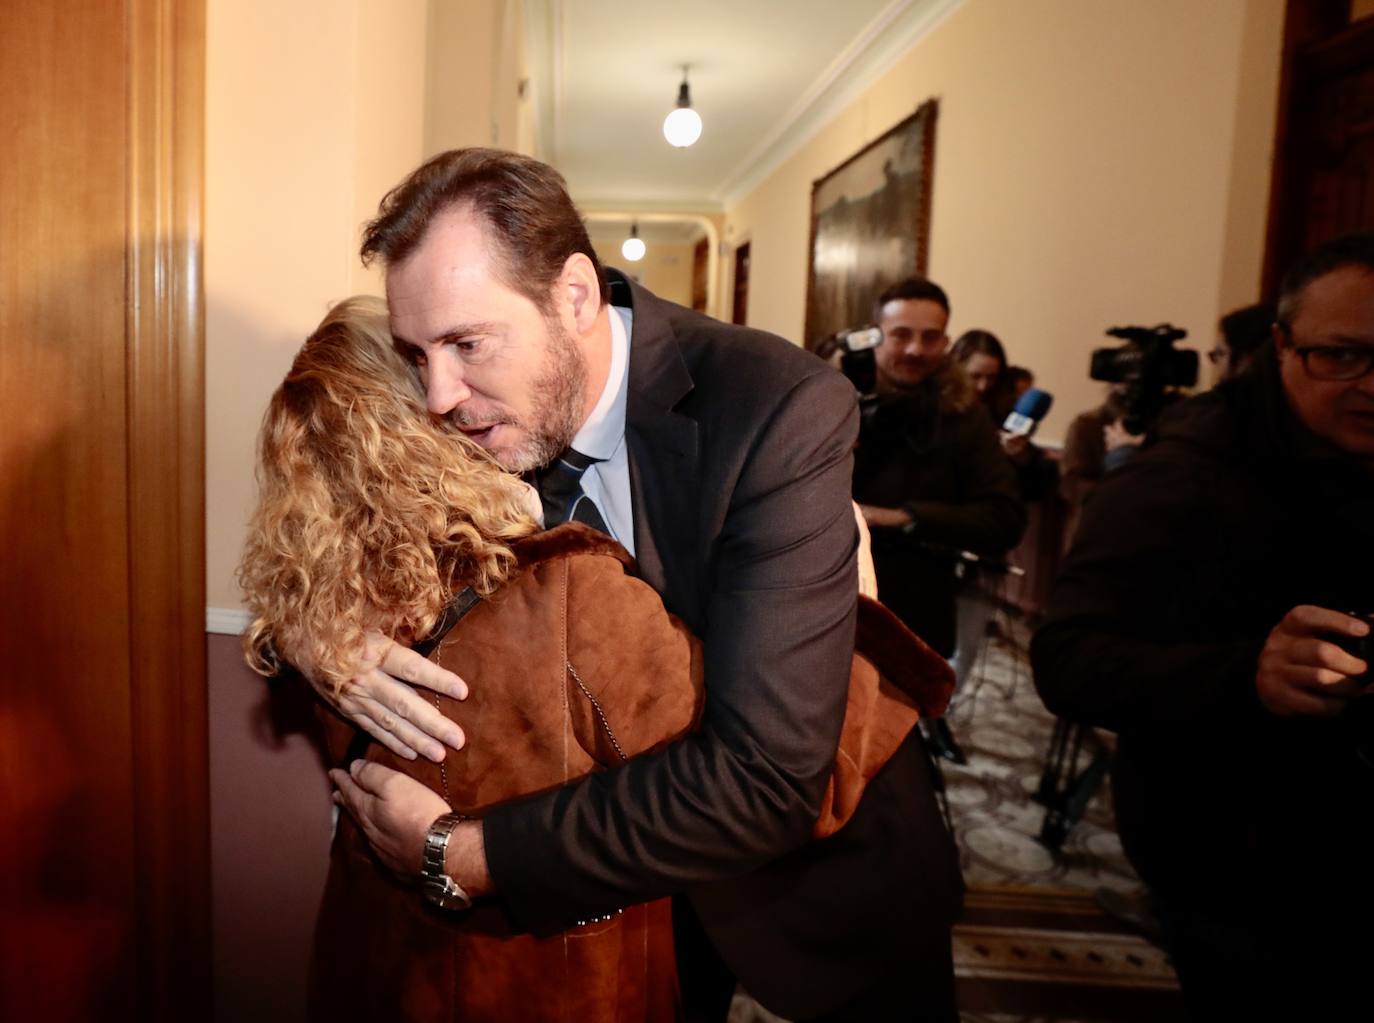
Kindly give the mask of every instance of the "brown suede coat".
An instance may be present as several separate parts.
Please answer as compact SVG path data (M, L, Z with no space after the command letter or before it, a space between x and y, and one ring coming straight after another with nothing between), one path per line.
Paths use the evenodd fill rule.
M435 695L436 706L478 740L441 764L402 760L374 743L367 757L415 778L442 795L456 810L476 816L500 803L552 789L673 741L696 725L704 699L700 645L647 584L630 575L634 562L614 540L572 523L517 543L519 570L500 592L479 604L446 635L431 657L464 678L480 680L462 703ZM674 1019L677 1000L670 911L666 899L629 908L611 917L543 938L515 932L496 901L480 904L468 913L443 912L425 903L416 887L398 881L374 861L360 832L345 815L340 821L316 934L311 983L311 1017L336 1021L355 1018L628 1021ZM881 605L863 599L840 749L814 834L822 838L839 830L856 808L866 784L899 746L921 714L940 714L953 686L948 666ZM341 760L354 731L331 715L326 728L332 760Z

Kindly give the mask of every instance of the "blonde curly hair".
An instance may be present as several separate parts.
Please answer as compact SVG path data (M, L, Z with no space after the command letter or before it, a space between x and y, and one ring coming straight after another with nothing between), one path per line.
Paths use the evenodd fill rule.
M413 370L394 349L381 299L352 298L334 307L301 349L268 407L259 438L259 499L237 576L255 618L243 637L244 656L254 670L267 676L279 672L283 656L310 667L337 688L351 675L369 628L403 642L426 636L455 592L466 586L488 595L504 582L515 564L508 543L538 529L527 504L527 487L453 427L430 416Z

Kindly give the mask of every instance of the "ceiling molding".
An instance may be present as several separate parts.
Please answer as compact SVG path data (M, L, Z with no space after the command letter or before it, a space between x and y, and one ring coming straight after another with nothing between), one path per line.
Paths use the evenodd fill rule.
M741 163L709 197L723 207L732 206L756 189L764 180L893 67L919 42L960 6L963 0L894 0L851 43L781 119L773 131L765 135Z

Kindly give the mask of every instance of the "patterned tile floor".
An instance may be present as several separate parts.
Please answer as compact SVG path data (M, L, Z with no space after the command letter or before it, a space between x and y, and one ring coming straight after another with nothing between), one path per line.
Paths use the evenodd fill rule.
M954 734L970 759L967 767L945 764L946 785L966 882L971 886L993 885L1044 886L1092 891L1102 886L1127 893L1140 893L1141 883L1123 854L1115 829L1109 784L1099 789L1057 856L1038 841L1046 810L1032 799L1045 765L1055 722L1035 693L1024 648L989 640L949 719ZM1085 765L1090 756L1086 746L1081 763Z

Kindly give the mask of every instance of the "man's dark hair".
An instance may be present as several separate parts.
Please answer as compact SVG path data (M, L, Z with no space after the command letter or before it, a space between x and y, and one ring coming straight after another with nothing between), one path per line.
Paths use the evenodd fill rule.
M1219 327L1225 343L1233 358L1239 359L1254 352L1272 339L1272 328L1277 316L1275 305L1267 303L1259 303L1231 311L1220 319Z
M418 168L382 199L378 215L364 230L361 254L364 266L379 257L390 267L402 262L417 249L434 218L447 209L466 204L485 222L494 243L495 272L506 285L529 299L548 313L552 288L569 257L578 252L587 256L594 266L604 302L606 295L606 276L580 217L567 192L564 178L549 165L516 153L487 148L466 148L441 153Z
M1302 293L1310 283L1339 269L1354 267L1374 273L1374 232L1365 231L1343 236L1318 247L1293 266L1283 279L1277 305L1277 319L1281 324L1290 325L1296 313Z
M875 304L874 320L881 319L881 309L888 303L893 301L926 300L932 301L941 306L948 316L951 309L946 292L938 285L924 277L914 276L889 287L880 294Z

